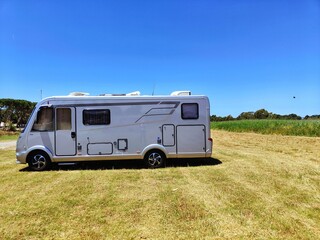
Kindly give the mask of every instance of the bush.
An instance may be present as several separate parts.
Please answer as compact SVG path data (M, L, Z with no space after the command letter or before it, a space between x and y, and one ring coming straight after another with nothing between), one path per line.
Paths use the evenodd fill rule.
M6 123L3 129L5 131L10 131L8 132L12 131L10 132L16 132L17 130L16 126L13 122L9 121L10 122Z

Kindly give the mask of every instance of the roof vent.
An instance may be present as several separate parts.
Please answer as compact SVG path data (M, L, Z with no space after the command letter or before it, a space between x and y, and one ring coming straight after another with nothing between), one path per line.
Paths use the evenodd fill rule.
M126 96L140 96L141 92L140 94L140 91L137 91L133 92L126 94Z
M191 91L175 91L171 93L171 96L187 96L191 95Z
M109 96L107 97L114 96L126 96L126 94L119 93L111 94L106 93L104 94L99 94L99 96Z
M70 92L68 96L89 96L90 94L89 93L81 92L71 92L71 94Z
M101 94L98 96L140 96L140 92L139 91L135 91L135 92L128 93L126 94L122 93L118 94L120 93L111 94L105 93L107 94Z

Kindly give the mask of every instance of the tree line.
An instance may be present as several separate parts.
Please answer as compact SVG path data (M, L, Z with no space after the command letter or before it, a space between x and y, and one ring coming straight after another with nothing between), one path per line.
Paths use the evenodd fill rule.
M210 118L211 121L228 121L239 120L258 119L273 119L292 120L299 120L306 119L304 120L310 119L308 120L315 119L320 119L320 115L310 115L312 116L307 115L304 117L299 116L296 114L281 115L270 112L264 109L260 109L254 112L250 111L251 112L242 112L238 117L234 118L234 117L230 115L223 117L212 115Z
M19 100L6 98L2 98L1 100L0 98L0 122L5 124L3 126L5 130L15 130L16 127L21 127L26 124L29 117L32 111L36 104L36 103L25 100Z

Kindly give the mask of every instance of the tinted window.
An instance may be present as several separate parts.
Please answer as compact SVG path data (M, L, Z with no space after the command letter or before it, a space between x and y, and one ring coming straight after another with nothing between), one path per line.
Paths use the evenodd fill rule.
M69 108L58 108L56 112L56 116L57 122L56 121L57 126L57 130L71 130L71 109Z
M100 109L98 110L84 110L83 113L83 124L86 125L106 125L110 124L110 110L106 109Z
M198 104L196 103L186 103L181 105L181 115L182 119L198 119L199 115L198 110Z

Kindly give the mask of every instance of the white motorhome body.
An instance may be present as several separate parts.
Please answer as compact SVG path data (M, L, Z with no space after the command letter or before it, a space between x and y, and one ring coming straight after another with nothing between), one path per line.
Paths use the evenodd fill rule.
M210 112L209 99L205 96L181 95L175 92L174 96L76 96L71 96L51 97L44 99L37 104L24 130L17 141L16 153L17 163L28 164L34 170L42 170L48 167L51 162L69 162L99 160L134 159L145 159L149 167L161 167L165 158L201 158L210 157L212 152L212 140L210 134Z

